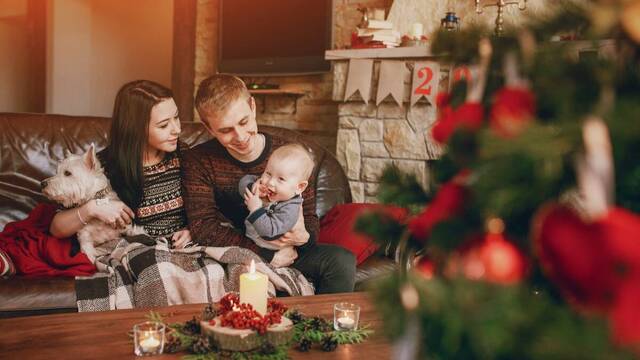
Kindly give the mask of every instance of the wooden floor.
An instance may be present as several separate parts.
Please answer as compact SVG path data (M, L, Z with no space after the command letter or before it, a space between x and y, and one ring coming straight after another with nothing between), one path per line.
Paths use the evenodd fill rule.
M134 324L145 321L145 316L151 309L137 309L90 313L62 314L0 320L0 359L134 359L132 340L127 336ZM391 359L390 345L382 333L382 323L365 293L342 294L281 298L282 302L292 308L296 308L307 315L318 315L333 320L333 303L345 301L361 305L360 324L369 324L376 332L363 344L341 345L336 351L328 353L315 348L305 354L292 349L290 353L291 359ZM152 309L161 313L167 323L185 321L200 313L205 305L182 305ZM169 359L177 359L182 357L185 353L178 353L146 358Z

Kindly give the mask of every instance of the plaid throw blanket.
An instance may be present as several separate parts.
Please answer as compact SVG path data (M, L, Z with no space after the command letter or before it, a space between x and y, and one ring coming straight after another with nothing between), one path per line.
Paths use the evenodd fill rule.
M294 296L301 295L313 295L315 289L299 271L291 268L274 268L250 250L237 247L195 247L178 250L171 250L164 244L149 246L120 239L105 246L113 249L110 254L99 257L96 265L99 272L89 277L76 277L76 293L79 312L161 306L192 303L209 303L217 301L226 293L239 291L239 275L246 272L251 259L255 260L257 270L267 275L269 279L269 296L275 296L277 290Z

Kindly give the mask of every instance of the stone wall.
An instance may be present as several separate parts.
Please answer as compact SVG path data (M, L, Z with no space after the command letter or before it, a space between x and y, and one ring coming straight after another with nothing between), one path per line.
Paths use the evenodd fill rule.
M257 119L259 124L275 125L292 129L313 135L317 141L333 152L336 148L336 137L338 126L338 105L332 101L332 88L333 82L331 73L319 75L274 77L269 80L284 87L304 90L305 95L299 98L288 96L256 96L258 107ZM205 78L217 70L217 37L219 0L198 0L197 11L196 39L195 74L194 83L196 87ZM351 33L359 22L362 14L357 11L358 5L367 6L388 7L392 0L334 0L334 48L341 48L350 43ZM195 114L196 122L200 118Z
M376 106L375 99L371 99L366 103L357 95L351 97L347 102L343 102L349 61L334 61L334 100L339 103L338 110L337 156L348 177L354 202L376 202L380 175L386 166L393 164L406 173L414 174L424 189L429 190L429 161L439 158L442 150L430 137L430 130L436 119L436 109L423 99L419 101L413 106L409 107L409 96L410 76L414 61L408 60L404 77L406 87L402 107L390 100L386 100ZM446 90L449 80L449 73L447 68L441 68L439 91ZM371 95L375 97L379 71L379 61L374 62Z

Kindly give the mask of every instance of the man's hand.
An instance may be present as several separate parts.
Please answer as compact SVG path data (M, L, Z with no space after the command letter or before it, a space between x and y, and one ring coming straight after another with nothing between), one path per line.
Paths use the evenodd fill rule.
M297 257L297 252L293 246L287 246L282 248L275 253L273 258L270 264L277 268L281 267L285 267L290 265L294 262Z
M257 192L259 191L252 191L246 188L244 196L245 204L250 212L253 212L261 207L262 207L262 201ZM257 188L254 183L254 185L253 189L257 189Z
M172 247L175 249L181 249L188 245L191 241L191 237L190 232L188 229L184 229L174 233L171 239L172 241Z
M286 246L300 246L308 242L310 236L305 227L304 220L303 212L301 206L298 219L296 223L292 229L276 240L270 241L270 243L280 247L281 249Z

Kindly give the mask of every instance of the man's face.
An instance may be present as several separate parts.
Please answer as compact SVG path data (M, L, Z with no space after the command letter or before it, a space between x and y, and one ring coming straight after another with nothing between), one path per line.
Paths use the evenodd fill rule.
M236 158L241 159L253 153L258 144L257 139L257 128L255 108L255 103L253 98L247 99L238 99L231 103L225 113L217 116L205 115L203 120L208 125L207 127L211 134L228 150L230 154Z

